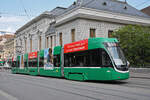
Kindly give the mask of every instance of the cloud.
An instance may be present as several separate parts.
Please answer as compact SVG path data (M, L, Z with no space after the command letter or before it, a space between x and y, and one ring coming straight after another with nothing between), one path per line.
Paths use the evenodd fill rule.
M0 19L0 23L7 23L20 22L24 19L21 17L14 16L10 17L6 17L4 16L3 18L3 15Z
M30 21L26 18L28 17L22 16L4 16L0 17L0 31L4 31L13 32L13 33L22 26L26 23L28 22L26 21Z
M8 32L14 32L14 29L11 27L9 27L5 30Z
M11 26L9 26L3 29L0 29L0 31L4 31L8 34L12 34L8 32L10 32L14 33L15 31L15 29Z

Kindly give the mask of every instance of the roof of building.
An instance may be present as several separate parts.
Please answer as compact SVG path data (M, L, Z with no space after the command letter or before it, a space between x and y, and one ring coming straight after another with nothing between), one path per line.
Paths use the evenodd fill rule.
M14 37L14 35L12 34L5 34L0 36L0 40L2 40L4 38L9 39Z
M56 7L56 8L49 12L46 13L52 14L55 18L56 17L64 13L67 8L60 7ZM47 35L51 33L54 33L56 31L54 25L56 23L51 23L51 24L48 28L47 32L46 33Z
M150 6L147 7L141 10L142 12L150 16Z
M56 16L60 15L67 9L63 7L57 7L55 8L50 11L46 11L42 14L46 14Z
M139 10L138 10L127 3L121 1L115 0L77 0L77 2L74 2L71 6L67 7L69 8L57 7L50 11L46 11L40 15L30 21L26 24L16 31L16 33L21 31L32 24L36 22L35 21L39 20L44 17L42 16L51 17L55 17L65 13L71 10L82 7L95 9L98 10L107 11L115 13L125 14L128 15L137 16L141 17L150 18L150 16L149 16L145 14ZM49 28L51 28L50 26Z
M10 38L4 43L6 44L12 42L14 42L14 37Z
M110 12L124 14L135 16L150 18L150 16L149 16L145 14L139 10L138 10L130 5L128 3L116 0L76 0L78 1L74 3L69 7L68 8L65 12L69 11L75 8L80 7L90 8L98 10L108 11Z
M57 7L51 11L50 12L51 14L57 16L62 14L66 9L66 8L61 7Z
M55 23L51 23L46 32L46 35L52 34L56 32L55 25Z

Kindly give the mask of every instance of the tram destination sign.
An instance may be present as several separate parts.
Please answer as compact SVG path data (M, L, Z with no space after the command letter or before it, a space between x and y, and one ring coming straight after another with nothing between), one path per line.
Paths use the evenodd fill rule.
M71 43L64 45L64 53L76 52L79 51L88 50L88 39L84 39L86 40L83 40L76 42Z

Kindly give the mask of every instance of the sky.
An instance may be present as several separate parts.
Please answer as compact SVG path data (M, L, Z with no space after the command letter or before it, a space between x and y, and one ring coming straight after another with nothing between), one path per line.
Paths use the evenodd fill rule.
M45 11L49 11L53 9L58 6L65 7L67 7L72 4L72 3L77 0L0 0L0 31L6 31L14 33L14 32L29 21L34 18L40 14ZM150 6L150 0L127 0L128 4L129 4L134 7L140 10L148 6ZM125 0L121 0L119 1L123 1Z

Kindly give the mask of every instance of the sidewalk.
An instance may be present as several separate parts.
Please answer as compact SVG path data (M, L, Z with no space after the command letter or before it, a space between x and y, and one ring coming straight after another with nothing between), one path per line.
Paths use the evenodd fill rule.
M138 73L130 72L130 78L137 78L150 79L150 73Z

